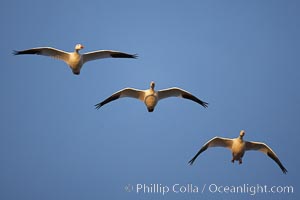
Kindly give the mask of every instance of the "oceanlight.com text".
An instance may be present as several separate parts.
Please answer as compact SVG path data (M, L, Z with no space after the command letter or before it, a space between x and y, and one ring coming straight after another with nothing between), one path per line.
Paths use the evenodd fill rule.
M271 186L260 184L253 184L231 185L223 185L211 183L212 184L204 184L200 185L194 184L181 184L177 183L169 185L165 184L156 183L152 184L145 184L140 183L136 184L128 184L124 187L125 191L134 193L139 194L147 194L166 195L171 193L180 194L194 194L198 193L201 194L206 193L217 194L245 194L249 195L264 194L294 194L294 187L286 185L287 186Z

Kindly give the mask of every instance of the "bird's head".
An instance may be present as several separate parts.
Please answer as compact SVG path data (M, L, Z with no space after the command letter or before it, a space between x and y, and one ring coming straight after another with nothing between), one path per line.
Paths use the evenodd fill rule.
M78 51L84 48L85 47L81 44L77 44L75 47L75 50Z
M242 139L245 134L245 130L241 130L239 135Z
M153 89L154 89L155 85L155 82L153 80L150 84L150 88Z

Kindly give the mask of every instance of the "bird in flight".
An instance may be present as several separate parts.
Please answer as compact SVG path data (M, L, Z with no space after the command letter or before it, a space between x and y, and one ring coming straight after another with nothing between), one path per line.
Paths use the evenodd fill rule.
M144 90L140 90L132 88L125 88L115 93L103 101L95 105L97 109L110 102L123 97L129 97L134 98L140 100L144 102L148 110L148 112L153 112L155 107L159 100L161 100L170 97L179 97L191 100L201 105L206 108L209 104L199 99L190 93L182 89L175 87L162 90L154 91L155 83L152 81L150 84L150 89Z
M74 75L79 75L83 64L89 61L106 58L137 58L137 54L130 54L122 52L109 50L101 50L89 52L82 54L78 52L85 47L81 44L76 44L74 52L67 52L57 49L50 47L40 47L19 51L14 51L13 53L14 55L31 54L35 54L40 55L47 56L64 61L71 69Z
M241 130L239 135L238 137L233 139L220 137L215 137L210 140L202 146L202 147L197 153L189 162L190 165L192 165L198 156L207 149L211 147L224 147L229 149L232 153L232 158L231 162L234 163L234 161L239 161L239 164L242 164L242 159L244 155L245 151L247 151L254 150L263 152L276 162L284 174L288 173L287 172L286 168L284 167L277 156L271 148L264 143L260 142L244 141L243 138L245 134L245 130Z

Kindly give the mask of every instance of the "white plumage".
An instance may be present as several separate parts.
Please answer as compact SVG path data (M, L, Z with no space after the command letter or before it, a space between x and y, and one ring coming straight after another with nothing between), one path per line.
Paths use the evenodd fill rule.
M95 105L97 109L110 102L123 97L129 97L133 98L138 99L144 102L149 112L153 112L155 107L159 100L170 97L180 97L192 100L193 101L198 103L204 107L208 107L208 103L205 102L199 99L190 93L182 89L174 87L175 88L169 88L164 90L154 91L155 83L151 81L150 85L150 89L144 90L140 90L132 88L126 88L119 91L115 93L114 94L103 101Z
M213 147L222 147L230 149L232 152L232 160L230 161L234 162L235 160L239 161L239 164L242 164L242 158L244 155L245 151L255 150L263 152L276 162L281 169L283 173L287 173L286 169L282 164L277 156L270 147L265 144L266 143L256 142L252 142L244 141L243 138L245 134L245 132L243 129L240 133L239 137L232 139L229 138L215 137L210 140L202 146L202 147L197 153L189 162L192 165L198 156L208 148Z
M50 47L40 47L19 51L14 51L15 56L16 55L29 54L35 54L40 55L47 56L64 61L71 69L72 71L75 75L79 75L83 64L89 61L106 58L137 58L137 54L128 54L123 52L108 50L101 50L90 52L85 53L81 55L78 51L84 48L84 46L78 43L75 47L75 51L73 52L67 52L57 49Z

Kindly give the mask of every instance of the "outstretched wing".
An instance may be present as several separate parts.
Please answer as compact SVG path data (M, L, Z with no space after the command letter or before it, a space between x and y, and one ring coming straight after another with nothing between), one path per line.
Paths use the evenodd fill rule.
M159 100L170 97L179 97L191 100L201 105L206 108L207 106L208 108L208 103L205 102L199 99L190 93L182 89L174 87L175 88L171 88L163 90L159 90L158 93L158 98Z
M277 163L280 168L281 168L282 172L286 174L287 172L286 168L284 167L277 156L270 147L265 144L266 143L256 142L246 142L246 151L253 150L257 150L262 152L269 156L272 159Z
M142 101L144 100L144 91L131 88L125 88L115 93L103 101L95 105L96 107L96 109L98 109L104 105L110 102L123 97L129 97L138 99Z
M37 47L39 48L35 48L19 51L14 51L13 54L15 55L30 54L34 54L39 55L48 56L53 58L62 60L66 62L69 58L69 53L61 50L50 47Z
M122 52L109 50L99 50L97 51L89 52L82 55L83 57L83 61L84 63L90 61L98 59L109 58L137 58L137 55L135 54L130 54Z
M232 139L219 137L215 137L213 138L204 144L202 147L197 153L189 162L190 165L192 165L198 156L208 148L211 147L223 147L231 149L232 145Z

